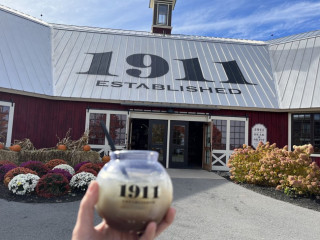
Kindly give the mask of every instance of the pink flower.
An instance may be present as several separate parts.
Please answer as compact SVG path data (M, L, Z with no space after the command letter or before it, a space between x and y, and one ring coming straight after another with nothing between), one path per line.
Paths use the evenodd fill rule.
M289 175L288 178L289 181L293 181L295 179L294 176Z
M279 184L276 188L276 190L280 190L278 191L282 190L282 186L280 185Z

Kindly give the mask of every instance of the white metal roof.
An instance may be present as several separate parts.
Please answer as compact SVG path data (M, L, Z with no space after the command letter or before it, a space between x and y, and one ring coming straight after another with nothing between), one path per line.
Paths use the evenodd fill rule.
M245 40L179 35L166 36L144 32L49 24L0 5L0 91L19 91L56 98L66 98L78 100L105 101L138 104L175 105L193 107L226 107L236 109L241 108L272 109L320 108L320 100L316 97L320 92L319 73L320 40L317 31L265 42Z
M313 32L301 34L280 39L276 41L273 41L269 48L270 56L271 57L274 71L274 76L278 89L280 108L287 109L295 109L316 108L320 108L320 96L319 98L320 90L320 31L313 31Z
M275 44L279 44L283 43L290 42L303 39L311 38L320 35L320 30L317 30L313 31L297 34L284 37L275 39L273 39L266 42L271 45Z
M147 102L161 104L171 103L181 105L188 104L236 107L277 108L278 106L268 53L268 47L264 44L250 44L244 41L232 42L196 40L192 39L181 39L174 36L134 35L129 33L102 31L84 31L78 28L57 25L53 25L53 44L54 76L55 96L66 97L114 100L137 102ZM108 56L112 52L109 69L110 76L98 73L84 74L89 71L95 59L94 55L103 53ZM247 83L237 82L228 83L228 77L222 63L236 61ZM203 76L206 81L197 80L189 76L187 80L183 60L198 59ZM168 64L168 72L162 75L151 77L153 68L149 67L140 68L144 65L148 66L154 64L154 68L161 69L161 58ZM139 75L133 76L127 73L129 69L137 69L133 71L142 71ZM98 64L97 68L105 66L107 61ZM129 64L127 58L133 57L133 62ZM147 55L141 60L137 54ZM153 64L150 55L155 56Z
M33 18L27 15L22 14L0 5L0 88L12 89L27 92L49 95L53 95L52 80L51 47L51 30L47 24L39 20Z

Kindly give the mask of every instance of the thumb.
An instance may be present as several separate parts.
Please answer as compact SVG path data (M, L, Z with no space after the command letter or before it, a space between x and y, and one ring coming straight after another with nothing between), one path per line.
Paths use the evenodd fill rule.
M89 186L86 193L81 201L79 210L78 214L77 223L78 227L82 228L83 227L93 227L94 225L94 209L96 202L97 204L99 193L99 186L97 182L96 181L92 181Z

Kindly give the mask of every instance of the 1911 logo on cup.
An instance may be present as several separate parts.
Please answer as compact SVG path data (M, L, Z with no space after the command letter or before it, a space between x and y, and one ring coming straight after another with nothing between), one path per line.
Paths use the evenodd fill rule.
M133 198L137 198L139 197L145 199L151 198L156 199L159 197L159 190L158 192L159 187L158 186L152 187L145 186L143 187L136 185L132 185L128 186L124 184L125 185L121 185L120 196L121 197Z

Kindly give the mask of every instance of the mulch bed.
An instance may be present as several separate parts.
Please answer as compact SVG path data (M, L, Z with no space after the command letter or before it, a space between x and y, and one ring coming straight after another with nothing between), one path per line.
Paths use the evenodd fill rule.
M31 194L25 195L23 196L14 194L10 191L8 189L5 185L1 184L0 185L0 199L4 199L8 201L20 202L25 203L55 203L72 202L81 200L85 193L86 192L71 192L66 195L58 197L52 198L47 199L47 198L40 197L35 194Z
M243 187L263 195L274 198L275 199L293 204L302 207L314 210L320 212L320 196L302 197L291 197L285 194L281 191L276 190L274 187L270 187L260 186L252 184L240 183L235 183L229 178L229 174L227 173L218 172L216 173L228 180Z

